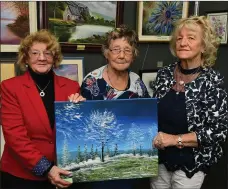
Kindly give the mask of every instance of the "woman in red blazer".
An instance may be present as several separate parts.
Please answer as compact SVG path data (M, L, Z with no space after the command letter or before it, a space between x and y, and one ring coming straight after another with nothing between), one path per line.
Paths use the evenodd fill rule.
M68 100L71 94L79 93L80 88L78 83L69 79L55 75L52 69L54 67L58 67L62 59L60 46L55 37L46 30L42 30L35 33L28 35L20 44L18 56L18 64L22 70L27 70L24 75L15 77L1 82L1 117L3 132L5 140L5 145L1 161L1 188L6 189L12 188L13 189L45 189L58 187L63 188L68 187L70 183L60 178L61 174L66 175L70 173L55 166L56 159L55 142L54 101L64 101ZM81 96L76 95L76 101L84 100Z

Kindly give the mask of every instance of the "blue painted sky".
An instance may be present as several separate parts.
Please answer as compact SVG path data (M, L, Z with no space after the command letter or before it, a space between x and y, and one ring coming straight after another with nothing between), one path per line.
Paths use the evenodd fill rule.
M111 124L115 124L118 129L117 131L113 130L108 134L111 138L108 140L107 145L109 146L110 150L114 149L114 146L117 142L119 150L127 150L131 149L132 141L129 137L129 131L133 128L137 128L142 134L137 135L137 132L133 139L137 140L137 145L141 144L144 150L145 149L151 148L152 138L156 135L157 131L157 101L154 99L143 99L139 100L135 99L129 100L122 100L90 101L82 102L78 104L74 104L69 102L59 102L55 103L56 115L57 141L57 153L60 153L62 148L65 136L67 136L68 145L70 151L76 151L79 144L83 152L84 144L88 145L87 146L89 152L93 143L95 149L97 145L99 151L101 142L97 140L87 140L88 138L85 133L85 130L92 121L88 122L90 113L98 110L101 114L105 111L111 112L114 116L115 114L116 121ZM118 133L119 129L122 131L119 137L112 135L116 132ZM88 137L91 132L87 132Z

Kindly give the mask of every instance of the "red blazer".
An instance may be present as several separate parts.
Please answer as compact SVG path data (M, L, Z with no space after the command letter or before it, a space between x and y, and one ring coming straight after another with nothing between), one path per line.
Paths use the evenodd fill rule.
M42 157L43 155L52 162L56 160L55 135L55 130L51 128L46 111L35 84L28 72L23 75L6 80L1 83L1 117L3 132L5 140L5 144L3 154L1 160L1 170L9 173L15 176L27 179L36 180L42 180L46 179L33 175L32 170ZM79 93L80 88L78 83L69 79L55 75L54 77L55 101L67 101L70 94Z

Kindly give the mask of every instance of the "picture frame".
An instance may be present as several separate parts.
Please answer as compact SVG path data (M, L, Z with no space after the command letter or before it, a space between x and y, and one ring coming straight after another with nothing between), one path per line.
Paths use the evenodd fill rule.
M139 37L139 41L142 42L165 42L170 41L171 37L170 36L173 30L174 26L174 22L182 18L184 18L188 16L188 12L189 2L179 1L141 1L139 2L138 3L138 11L137 16L138 14L137 25L137 32ZM170 7L172 7L173 12L171 15L169 8ZM173 18L172 15L176 15ZM161 21L163 20L164 22Z
M141 79L144 83L147 89L150 96L152 97L153 95L153 91L151 87L153 84L153 82L155 82L157 74L158 69L157 71L157 69L149 69L145 70L139 70L139 75Z
M16 76L15 67L15 61L17 60L2 60L0 64L0 79L1 83L2 81L10 78Z
M4 80L11 78L15 76L15 60L1 60L0 67L0 83ZM1 141L0 150L0 158L2 155L3 151L5 142L4 137L2 132L2 128L0 124L0 143Z
M89 2L79 1L71 2L67 1L68 4L62 4L63 8L65 5L65 9L61 11L62 13L58 13L58 9L56 9L56 14L52 14L53 10L52 6L56 7L51 1L47 2L41 1L39 4L40 9L39 10L40 15L39 28L41 29L45 28L54 33L58 38L62 48L62 52L75 52L80 51L101 52L101 41L105 40L103 36L105 32L110 31L112 28L120 26L123 22L123 18L124 2L117 1L97 2ZM84 8L83 10L89 10L84 12L82 16L82 13L76 15L71 12L76 12L75 8L78 3ZM106 4L111 5L111 11L105 12L110 9L103 9ZM104 12L92 12L92 6L95 7L95 3L97 7L95 11L106 11ZM98 22L91 27L88 27L92 25L91 23L96 23L94 22ZM81 11L83 9L76 9ZM115 17L114 21L111 19ZM108 16L104 16L105 13ZM53 15L50 18L49 15ZM73 11L69 11L72 9ZM112 15L113 17L109 17ZM53 17L57 17L54 19Z
M228 35L227 37L228 23L228 12L226 11L222 11L220 12L215 12L207 13L207 17L212 25L216 33L219 37L221 41L220 40L220 44L227 44L227 39Z
M78 82L81 86L84 77L83 62L83 57L77 57L75 58L64 58L61 63L59 67L54 69L55 74L61 76L65 77Z
M23 25L25 29L28 24L29 26L29 33L37 31L37 6L35 1L33 2L28 2L24 1L24 2L13 1L11 2L0 2L1 6L1 40L0 38L1 46L1 52L18 52L19 45L21 38L27 34L24 30L20 30L17 28L24 28L22 27ZM3 4L1 3L9 3L13 4L10 6L16 6L12 3L19 3L23 4L24 3L28 3L28 11L27 13L29 16L29 23L26 22L28 21L24 19L26 18L20 19L18 19L18 15L22 16L26 15L26 13L17 14L17 17L14 17L14 11L10 10L10 11L6 8L2 9ZM9 29L8 23L9 24L11 24L11 29ZM13 32L17 31L19 31L17 34ZM2 16L4 15L8 16L6 17ZM5 41L3 43L3 37ZM22 21L23 19L23 23L21 23Z

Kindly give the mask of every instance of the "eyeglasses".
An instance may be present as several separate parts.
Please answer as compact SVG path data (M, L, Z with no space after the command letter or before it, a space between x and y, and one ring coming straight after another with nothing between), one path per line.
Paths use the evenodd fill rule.
M47 50L45 51L31 50L30 51L30 56L33 58L38 58L41 54L42 53L44 57L46 57L48 59L53 58L53 54L54 55L52 51Z
M132 55L132 53L133 53L131 49L123 49L123 50L119 48L112 48L114 49L109 49L112 53L117 55L121 53L119 52L123 51L125 54L126 55Z

